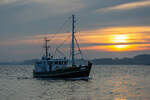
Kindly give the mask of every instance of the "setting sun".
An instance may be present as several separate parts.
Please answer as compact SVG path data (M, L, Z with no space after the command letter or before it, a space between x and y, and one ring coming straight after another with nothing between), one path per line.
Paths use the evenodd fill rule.
M124 35L116 34L118 35L113 35L112 39L111 37L112 40L110 40L114 43L119 43L121 44L115 45L113 45L113 47L119 50L120 50L124 49L128 47L128 45L122 45L121 43L127 43L129 38L130 37L126 34L122 34Z
M117 48L123 48L127 47L127 45L113 45Z
M127 42L128 36L126 35L114 35L114 40L112 40L116 43L120 43Z

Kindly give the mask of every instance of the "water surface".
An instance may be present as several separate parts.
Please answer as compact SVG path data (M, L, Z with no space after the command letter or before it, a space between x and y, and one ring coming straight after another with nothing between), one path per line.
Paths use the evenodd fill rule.
M97 65L93 67L90 75L91 79L88 81L81 81L83 80L78 81L52 80L48 80L34 79L32 75L33 66L21 65L0 65L0 96L1 100L150 100L150 66L124 65Z

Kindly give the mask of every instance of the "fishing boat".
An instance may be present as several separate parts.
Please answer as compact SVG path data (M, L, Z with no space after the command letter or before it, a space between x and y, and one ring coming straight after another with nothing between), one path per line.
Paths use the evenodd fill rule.
M48 47L49 49L48 43L49 41L46 37L45 39L45 43L44 47L45 49L45 53L42 57L41 59L36 62L35 63L33 73L33 77L38 78L44 78L61 79L72 79L74 78L87 79L89 78L90 70L91 72L92 63L89 61L88 60L86 65L77 64L79 65L76 64L75 59L75 29L74 31L75 25L75 15L73 15L71 16L72 24L72 41L71 45L72 43L71 50L71 63L69 66L70 59L69 61L66 57L62 58L54 58L54 57L49 55Z

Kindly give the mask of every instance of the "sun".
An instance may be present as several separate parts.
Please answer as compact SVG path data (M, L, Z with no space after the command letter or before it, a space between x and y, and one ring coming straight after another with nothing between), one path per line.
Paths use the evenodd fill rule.
M117 43L117 45L114 45L114 49L115 48L119 50L122 50L127 48L128 46L129 45L125 45L121 43L127 43L129 38L130 37L126 34L121 34L123 35L118 34L117 35L113 35L112 40L113 43Z
M117 48L121 48L119 49L127 47L129 45L113 45Z
M113 41L115 42L113 43L123 43L127 42L128 36L126 35L114 35Z

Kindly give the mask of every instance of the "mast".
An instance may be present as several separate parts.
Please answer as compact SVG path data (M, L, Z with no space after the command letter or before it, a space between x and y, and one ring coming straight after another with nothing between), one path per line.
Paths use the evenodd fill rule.
M48 56L48 43L49 39L48 41L47 37L45 37L45 55L47 60Z
M74 36L75 30L74 32L75 25L74 27L75 19L75 15L72 15L72 66L76 65L75 64L74 57Z

